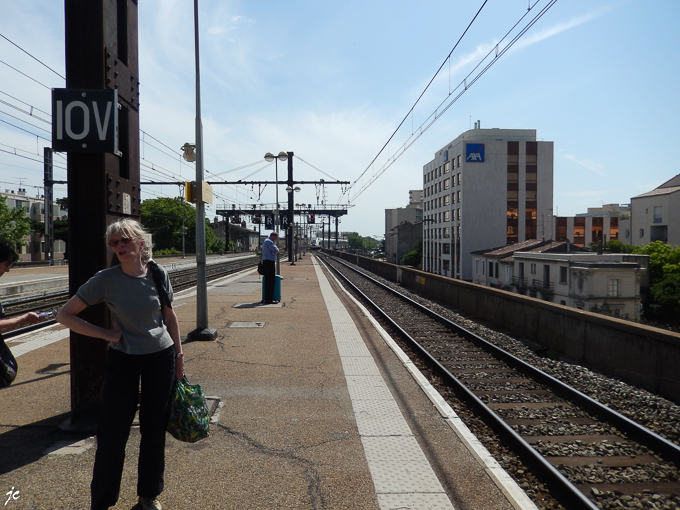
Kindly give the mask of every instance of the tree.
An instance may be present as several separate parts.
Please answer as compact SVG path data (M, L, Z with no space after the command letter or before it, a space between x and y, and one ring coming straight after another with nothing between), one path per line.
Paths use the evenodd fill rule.
M143 201L141 205L141 221L143 225L153 236L153 243L156 250L182 250L182 228L183 222L186 233L185 251L189 253L195 253L196 238L195 231L196 212L194 207L180 198L169 198L163 197ZM206 218L206 251L211 252L219 252L220 245Z
M20 208L8 209L5 196L0 196L0 237L12 244L17 251L23 246L27 244L23 239L31 233L31 221L26 215L24 209Z
M420 268L422 263L422 239L420 239L417 245L415 250L409 252L403 256L401 264L405 265L413 266L419 268Z
M651 289L652 303L649 305L655 317L665 320L672 320L677 321L680 316L680 274L669 274L656 284L652 285Z

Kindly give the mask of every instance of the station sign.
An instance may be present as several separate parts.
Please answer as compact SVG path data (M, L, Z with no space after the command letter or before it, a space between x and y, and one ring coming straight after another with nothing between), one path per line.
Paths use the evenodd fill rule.
M485 157L484 148L484 144L475 144L467 143L466 146L466 161L471 162L484 162L484 155Z
M102 153L112 153L120 156L118 145L118 91L114 89L94 90L70 89L52 89L52 149L57 152Z

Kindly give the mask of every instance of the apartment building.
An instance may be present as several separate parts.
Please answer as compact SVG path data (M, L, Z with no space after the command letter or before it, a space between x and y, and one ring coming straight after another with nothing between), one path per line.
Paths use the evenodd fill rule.
M11 210L17 208L23 209L27 216L34 220L45 223L45 200L44 196L38 196L32 197L27 194L26 189L18 188L17 190L7 189L0 193L6 200L7 207ZM24 241L26 243L21 249L19 255L19 262L39 261L49 260L49 252L48 254L44 235L40 234L33 234L26 237ZM54 245L54 259L63 259L65 251L66 245L63 241L55 240ZM62 209L57 203L51 204L53 220L60 219L68 214Z
M386 258L388 262L399 264L401 261L401 257L414 248L422 234L422 229L421 224L423 216L423 190L409 190L409 202L407 206L402 208L385 209L385 248ZM414 225L418 226L414 229Z
M436 153L434 159L423 167L423 267L425 271L470 281L472 277L471 253L492 246L503 246L531 239L552 239L553 232L553 141L537 141L535 129L482 129L477 122L474 128L463 133Z
M555 240L560 241L568 241L579 247L589 247L594 244L603 245L612 240L619 240L626 244L630 244L631 234L630 225L631 209L629 205L607 204L597 208L588 208L587 213L580 213L573 217L554 217Z
M668 181L651 191L631 198L630 241L624 244L645 245L658 240L674 246L680 246L680 173Z

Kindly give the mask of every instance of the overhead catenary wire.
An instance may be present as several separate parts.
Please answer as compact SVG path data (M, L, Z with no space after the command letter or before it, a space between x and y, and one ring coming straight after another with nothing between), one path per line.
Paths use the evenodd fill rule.
M64 80L66 80L66 78L43 62L33 55L12 41L4 35L0 33L0 37L1 37L29 56L55 74Z
M351 197L348 196L348 203L354 201L371 185L409 148L479 79L485 73L558 1L550 0L547 5L540 10L506 45L503 49L499 50L500 43L510 35L541 0L537 0L503 37L478 63L453 91L449 91L448 96L444 99L418 128L414 130L401 147L391 155L379 170L373 174L369 180ZM341 197L350 192L376 160L378 156L376 156L367 169L356 179L352 185L343 190ZM492 59L475 76L474 74L493 53ZM460 88L461 90L454 98L450 99L452 94Z
M362 178L364 174L368 171L381 154L385 151L391 141L408 118L412 113L417 105L425 94L451 56L471 27L489 0L484 0L484 1L455 44L449 53L428 83L425 88L418 97L413 105L394 131L377 154L362 173L356 180L355 182ZM352 188L352 184L347 191Z

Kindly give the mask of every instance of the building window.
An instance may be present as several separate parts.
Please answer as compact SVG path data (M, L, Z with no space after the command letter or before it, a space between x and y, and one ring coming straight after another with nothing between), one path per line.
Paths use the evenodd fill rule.
M461 191L459 191L461 190L457 191L457 202L460 202L461 200Z
M566 284L567 282L567 267L564 267L560 266L559 270L560 278L559 282L562 284Z
M450 227L445 227L443 230L443 237L446 238L450 238Z
M531 263L530 266L530 273L532 274L536 274L536 265L535 263Z
M630 230L628 229L626 229L625 236L626 239L629 239L630 237Z
M479 265L480 261L477 259L475 259L475 274L478 275L479 273Z
M617 278L610 278L608 281L608 297L612 297L616 298L619 297L619 279Z
M450 211L446 210L448 211L444 211L443 216L443 221L446 222L450 221Z
M639 236L641 239L644 238L644 228L641 228L639 231Z
M450 204L450 194L449 196L448 194L443 197L443 205L446 206Z
M445 254L450 254L450 244L448 243L444 243L442 247L442 253Z
M450 170L450 164L448 161L444 166L444 173L448 173Z
M656 223L661 223L663 222L662 217L662 207L660 206L655 206L654 209L654 217L653 221L656 225Z

